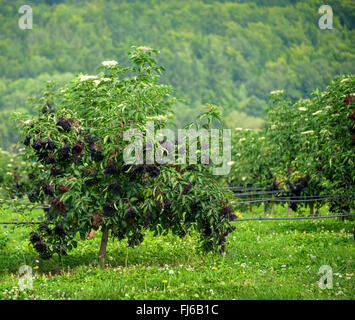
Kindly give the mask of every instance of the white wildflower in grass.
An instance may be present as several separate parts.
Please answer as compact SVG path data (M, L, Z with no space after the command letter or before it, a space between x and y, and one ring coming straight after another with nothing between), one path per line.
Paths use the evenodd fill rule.
M312 114L312 115L316 115L322 113L323 110L319 110L313 113Z
M270 94L273 95L283 94L285 92L282 90L273 90L275 91L271 91Z
M314 132L313 130L310 130L306 131L300 133L302 134L310 134Z
M114 60L110 60L112 61L103 61L102 64L104 66L113 66L118 64L118 62Z
M307 108L303 107L299 107L301 108L298 108L298 110L303 111L307 111Z
M234 161L230 161L226 164L230 166L231 166L235 164L235 162Z
M244 176L243 178L242 176L242 181L244 181L248 178Z
M169 274L172 275L174 274L174 271L173 270L169 270Z
M84 75L80 75L79 78L80 81L85 81L90 80L97 79L97 76Z

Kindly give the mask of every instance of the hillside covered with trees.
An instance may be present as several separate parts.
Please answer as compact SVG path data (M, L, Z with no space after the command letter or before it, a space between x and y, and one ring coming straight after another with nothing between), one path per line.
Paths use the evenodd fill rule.
M9 149L18 139L10 121L11 113L28 108L27 98L38 94L48 79L60 84L66 82L80 72L91 74L101 61L114 59L123 64L127 63L126 51L133 45L144 45L160 50L160 62L168 71L163 74L161 81L174 87L176 96L185 100L175 106L178 126L195 117L204 103L211 103L222 107L225 124L230 127L261 127L270 90L283 89L288 97L295 100L307 96L316 88L322 90L335 75L355 73L355 34L353 29L355 22L355 5L353 1L328 1L334 12L333 30L323 30L318 27L319 14L318 9L323 3L314 0L300 1L256 1L176 0L162 1L122 0L118 1L100 0L91 1L73 0L40 0L27 2L33 9L33 30L21 30L18 25L19 14L18 10L24 1L0 1L0 147Z

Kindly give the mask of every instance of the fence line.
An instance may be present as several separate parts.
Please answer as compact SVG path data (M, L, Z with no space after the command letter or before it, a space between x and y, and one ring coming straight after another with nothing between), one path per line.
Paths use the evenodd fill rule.
M331 218L350 217L355 216L355 214L353 213L348 213L350 214L336 215L320 216L316 216L298 217L288 217L270 218L256 217L258 218L247 218L235 219L232 221L242 221L261 220L269 220L267 221L274 220L292 220L311 219L322 219Z
M269 198L255 199L239 201L234 201L230 203L234 204L246 204L250 203L271 202L288 202L292 203L301 202L309 202L322 201L330 199L351 199L355 198L354 196L349 196L337 195L339 196L334 196L320 197L316 198L315 196L311 196L310 198L305 197L305 198L289 197L281 197Z

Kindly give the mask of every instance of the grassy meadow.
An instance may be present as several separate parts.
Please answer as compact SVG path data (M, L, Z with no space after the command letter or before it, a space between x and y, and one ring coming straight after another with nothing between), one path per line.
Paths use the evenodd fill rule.
M14 225L1 225L0 238L0 299L49 299L176 299L180 300L213 299L355 299L354 259L355 251L353 231L354 220L330 219L320 220L262 221L234 222L237 228L229 237L228 251L227 255L199 253L196 249L196 235L192 234L182 239L172 235L154 237L152 233L147 234L142 245L133 249L125 246L125 241L119 242L111 239L108 246L107 267L104 271L97 265L97 255L101 236L98 231L93 240L81 241L76 249L60 261L57 256L47 261L39 260L28 240L31 226L12 227ZM33 271L33 290L27 289L20 291L19 286L19 269L20 265L30 265ZM320 289L317 282L322 275L317 273L322 265L330 265L333 273L333 289ZM22 219L18 213L4 214L0 221L8 221L15 218ZM286 210L281 207L275 207L274 218ZM259 207L253 215L260 216L263 208ZM42 213L39 210L32 215L39 217ZM242 217L248 217L252 214L243 214Z

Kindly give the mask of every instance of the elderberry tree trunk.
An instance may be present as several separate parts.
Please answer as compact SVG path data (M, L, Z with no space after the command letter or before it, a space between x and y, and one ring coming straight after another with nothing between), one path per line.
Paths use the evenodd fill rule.
M314 204L312 201L310 204L310 216L313 216L314 214Z
M106 251L108 239L108 233L109 229L106 227L103 231L102 235L100 248L99 255L99 264L102 270L103 269L105 268L106 256Z

